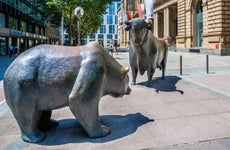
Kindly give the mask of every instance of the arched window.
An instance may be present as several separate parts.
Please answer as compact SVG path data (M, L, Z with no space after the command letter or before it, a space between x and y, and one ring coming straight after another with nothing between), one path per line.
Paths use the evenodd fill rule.
M196 42L198 47L201 47L203 42L203 11L202 4L202 0L199 0L197 4L196 11L196 23L197 21L196 26L196 30L197 36L196 38L197 42Z

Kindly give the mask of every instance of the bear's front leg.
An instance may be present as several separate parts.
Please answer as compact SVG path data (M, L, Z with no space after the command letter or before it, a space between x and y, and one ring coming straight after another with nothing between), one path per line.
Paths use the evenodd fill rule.
M101 88L103 77L103 69L101 65L95 63L91 63L90 59L88 59L82 65L72 90L69 96L69 106L72 112L76 118L80 123L84 129L85 129L89 136L93 138L106 136L110 133L109 129L105 126L102 125L99 116L98 108L99 102L101 95Z
M89 136L89 137L94 138L104 137L110 133L110 131L107 126L102 125L99 117L98 108L99 99L96 100L96 99L91 100L87 99L72 99L70 98L69 106L72 112L76 118L85 130Z

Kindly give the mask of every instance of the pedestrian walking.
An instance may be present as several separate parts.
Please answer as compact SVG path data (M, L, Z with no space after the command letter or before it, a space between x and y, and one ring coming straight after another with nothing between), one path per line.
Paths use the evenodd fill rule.
M116 42L115 41L114 46L113 44L115 54L119 55L118 54L118 51L117 46L118 48L118 43Z
M114 50L113 47L113 43L114 42L110 41L109 50L110 55L113 57Z
M9 53L9 57L11 57L13 54L14 50L14 46L11 44L8 49Z

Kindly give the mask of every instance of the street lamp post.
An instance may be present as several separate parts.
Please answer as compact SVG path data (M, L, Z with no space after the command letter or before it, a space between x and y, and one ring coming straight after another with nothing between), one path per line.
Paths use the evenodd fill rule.
M64 3L62 0L62 12L61 25L61 44L63 47L64 41Z
M80 7L76 7L74 11L74 14L77 16L78 20L78 47L80 44L80 19L82 15L83 17L83 13L84 13L82 8Z

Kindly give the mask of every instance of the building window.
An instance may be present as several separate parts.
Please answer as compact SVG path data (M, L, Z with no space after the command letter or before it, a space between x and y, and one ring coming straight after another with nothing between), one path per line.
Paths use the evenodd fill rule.
M127 0L127 11L134 11L136 6L136 1L131 0Z
M107 37L107 39L112 39L113 35L112 37L112 34L108 34Z
M117 8L119 8L121 4L119 3L117 3Z
M113 24L113 17L114 16L111 15L107 16L107 24Z
M27 32L27 23L25 21L21 21L21 31L26 32Z
M118 16L115 16L115 24L118 24Z
M1 13L0 14L0 21L1 19L0 23L0 27L3 27L4 29L5 25L5 15Z
M109 7L109 15L111 15L115 14L115 11L114 4L110 4Z
M115 29L114 31L114 25L109 25L109 33L114 33Z
M94 40L95 38L95 34L91 34L90 36L90 40Z
M100 33L106 33L106 29L105 25L102 25L100 28Z
M101 16L102 22L103 25L104 23L104 18L105 17Z
M18 20L17 19L13 17L9 17L9 28L17 30L18 28L17 29L18 25Z
M33 28L32 24L29 24L28 31L28 32L33 33Z
M105 37L104 36L103 34L98 34L98 39L101 40Z
M45 35L45 31L44 28L41 28L41 35Z

